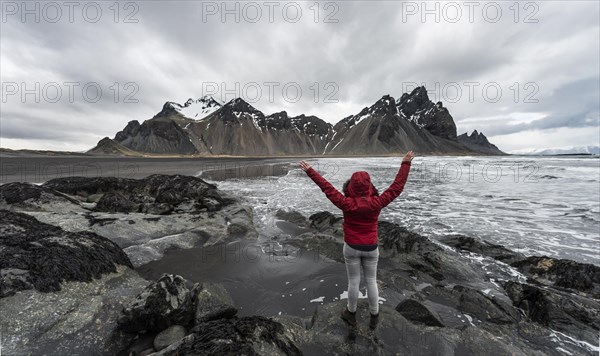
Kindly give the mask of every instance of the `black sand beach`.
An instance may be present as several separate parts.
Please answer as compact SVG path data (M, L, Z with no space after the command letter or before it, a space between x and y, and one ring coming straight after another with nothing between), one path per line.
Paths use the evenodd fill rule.
M278 175L287 174L287 164L295 163L300 159L294 158L226 158L222 157L208 158L171 158L107 157L85 156L47 156L37 155L14 157L4 155L0 157L0 184L15 182L21 182L42 183L51 179L76 176L90 177L111 177L140 179L155 173L168 174L181 174L194 176L198 175L207 179L216 180L235 178L249 178L259 176Z

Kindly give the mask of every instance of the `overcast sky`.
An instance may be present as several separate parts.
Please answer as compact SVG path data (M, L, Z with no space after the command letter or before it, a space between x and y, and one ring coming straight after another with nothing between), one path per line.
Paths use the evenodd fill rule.
M0 33L2 97L1 120L1 147L85 151L106 136L112 137L131 120L145 121L160 111L166 101L182 102L210 93L227 102L238 95L266 114L284 110L293 115L315 115L332 124L369 106L386 94L397 98L417 85L425 85L432 101L442 101L455 119L459 134L477 129L506 152L524 149L599 144L600 52L599 1L502 2L426 2L374 1L322 2L226 2L176 1L116 2L110 1L62 3L3 1Z

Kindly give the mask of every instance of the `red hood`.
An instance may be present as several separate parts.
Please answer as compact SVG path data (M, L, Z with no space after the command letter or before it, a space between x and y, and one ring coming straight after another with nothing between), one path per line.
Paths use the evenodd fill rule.
M374 191L369 174L365 171L359 171L352 174L351 178L346 191L344 192L347 197L351 197L370 196L374 195Z

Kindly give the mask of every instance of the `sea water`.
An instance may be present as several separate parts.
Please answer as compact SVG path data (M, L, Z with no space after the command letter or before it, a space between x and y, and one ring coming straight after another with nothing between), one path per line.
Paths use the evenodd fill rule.
M457 157L443 156L416 157L412 163L408 180L401 195L381 212L380 219L398 224L435 239L448 234L463 234L501 245L527 255L544 255L600 265L600 161L598 157L580 156L545 157L515 156L492 157L470 156ZM230 180L214 182L219 188L241 197L254 208L255 222L264 241L280 233L275 215L278 210L296 210L307 216L324 210L342 214L325 196L306 174L298 168L292 168L286 176ZM381 193L391 184L400 167L401 157L372 158L321 158L307 161L339 190L353 172L363 170L369 173L373 183Z

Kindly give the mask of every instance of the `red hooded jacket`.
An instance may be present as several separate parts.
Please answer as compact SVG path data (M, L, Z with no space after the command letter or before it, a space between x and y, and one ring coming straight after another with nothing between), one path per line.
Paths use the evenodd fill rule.
M410 161L403 161L394 181L388 189L378 196L374 195L374 189L368 173L364 171L354 172L347 187L347 196L343 195L315 170L311 167L306 173L321 189L332 203L343 211L344 221L343 226L345 242L352 245L376 245L378 241L378 218L381 210L399 196L402 191L407 180L411 165Z

